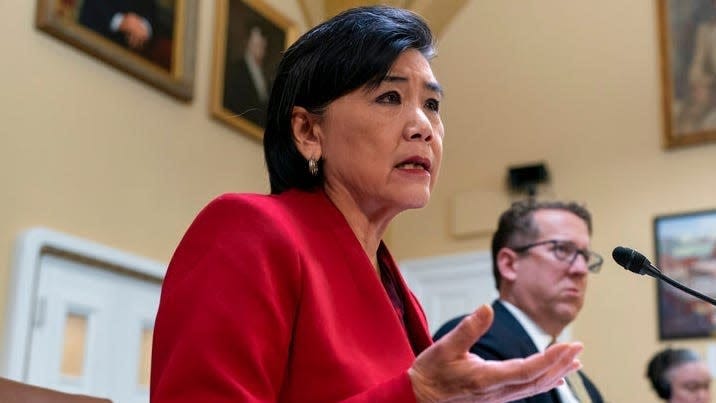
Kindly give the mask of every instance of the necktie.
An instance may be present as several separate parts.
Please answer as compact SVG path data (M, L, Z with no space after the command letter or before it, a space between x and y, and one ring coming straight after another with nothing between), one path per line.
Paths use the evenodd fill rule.
M571 390L580 403L591 403L591 400L581 377L577 372L571 373L565 378Z
M578 372L573 372L568 375L565 378L567 385L575 398L581 403L591 403L592 401L587 391L581 376L580 376ZM552 345L556 342L556 339L552 339L548 346L548 347Z

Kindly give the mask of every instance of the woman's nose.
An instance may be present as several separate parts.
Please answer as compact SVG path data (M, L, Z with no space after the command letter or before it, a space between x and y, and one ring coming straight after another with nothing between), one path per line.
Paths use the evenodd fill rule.
M408 140L416 140L431 141L433 137L433 126L425 111L419 107L415 107L410 115L405 134Z

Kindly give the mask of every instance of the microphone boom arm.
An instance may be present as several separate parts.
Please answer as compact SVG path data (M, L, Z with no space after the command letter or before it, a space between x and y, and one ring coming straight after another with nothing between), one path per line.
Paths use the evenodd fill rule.
M716 300L697 291L692 289L685 286L665 275L657 268L652 265L649 265L645 274L647 274L653 277L663 281L676 288L686 293L709 303L716 306Z

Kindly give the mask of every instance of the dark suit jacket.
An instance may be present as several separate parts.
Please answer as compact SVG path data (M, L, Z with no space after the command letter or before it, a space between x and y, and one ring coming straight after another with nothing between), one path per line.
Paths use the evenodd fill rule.
M243 57L240 59L227 65L227 69L225 72L224 95L223 102L224 107L243 118L252 122L261 127L265 127L266 117L267 102L260 100L259 93L250 75L249 69L246 61ZM266 90L270 90L269 82Z
M79 20L80 24L95 31L100 34L126 47L127 43L123 34L118 32L111 31L110 26L111 20L116 13L127 13L132 12L146 19L149 24L155 29L157 14L157 7L154 0L84 0L80 11Z
M527 333L514 316L505 308L503 304L496 300L492 305L494 312L493 324L485 335L475 344L470 348L471 352L487 360L506 360L516 358L523 358L539 352ZM551 391L524 399L516 401L522 403L561 403L557 390L553 388ZM583 372L578 371L591 398L593 403L602 403L603 399L596 387ZM437 340L454 328L466 315L462 315L447 322L436 332L433 338Z

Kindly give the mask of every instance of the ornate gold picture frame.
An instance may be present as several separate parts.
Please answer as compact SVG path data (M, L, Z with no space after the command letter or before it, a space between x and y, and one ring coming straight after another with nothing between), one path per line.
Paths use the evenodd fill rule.
M198 2L194 0L139 0L135 1L83 0L37 0L36 25L39 29L161 90L184 101L189 101L193 98L194 68L196 51L197 11Z
M668 148L716 141L716 2L709 0L695 0L681 1L657 0L658 4L663 90L664 146Z
M296 29L294 23L264 2L259 0L217 0L214 46L214 56L210 102L210 112L214 117L246 134L258 139L263 137L267 102L274 76L283 52L296 38Z
M700 211L659 216L654 219L654 238L656 254L656 265L663 274L681 284L707 296L716 297L716 210ZM657 282L658 301L659 334L661 340L684 338L697 338L712 337L716 332L716 307L684 292L664 282Z

